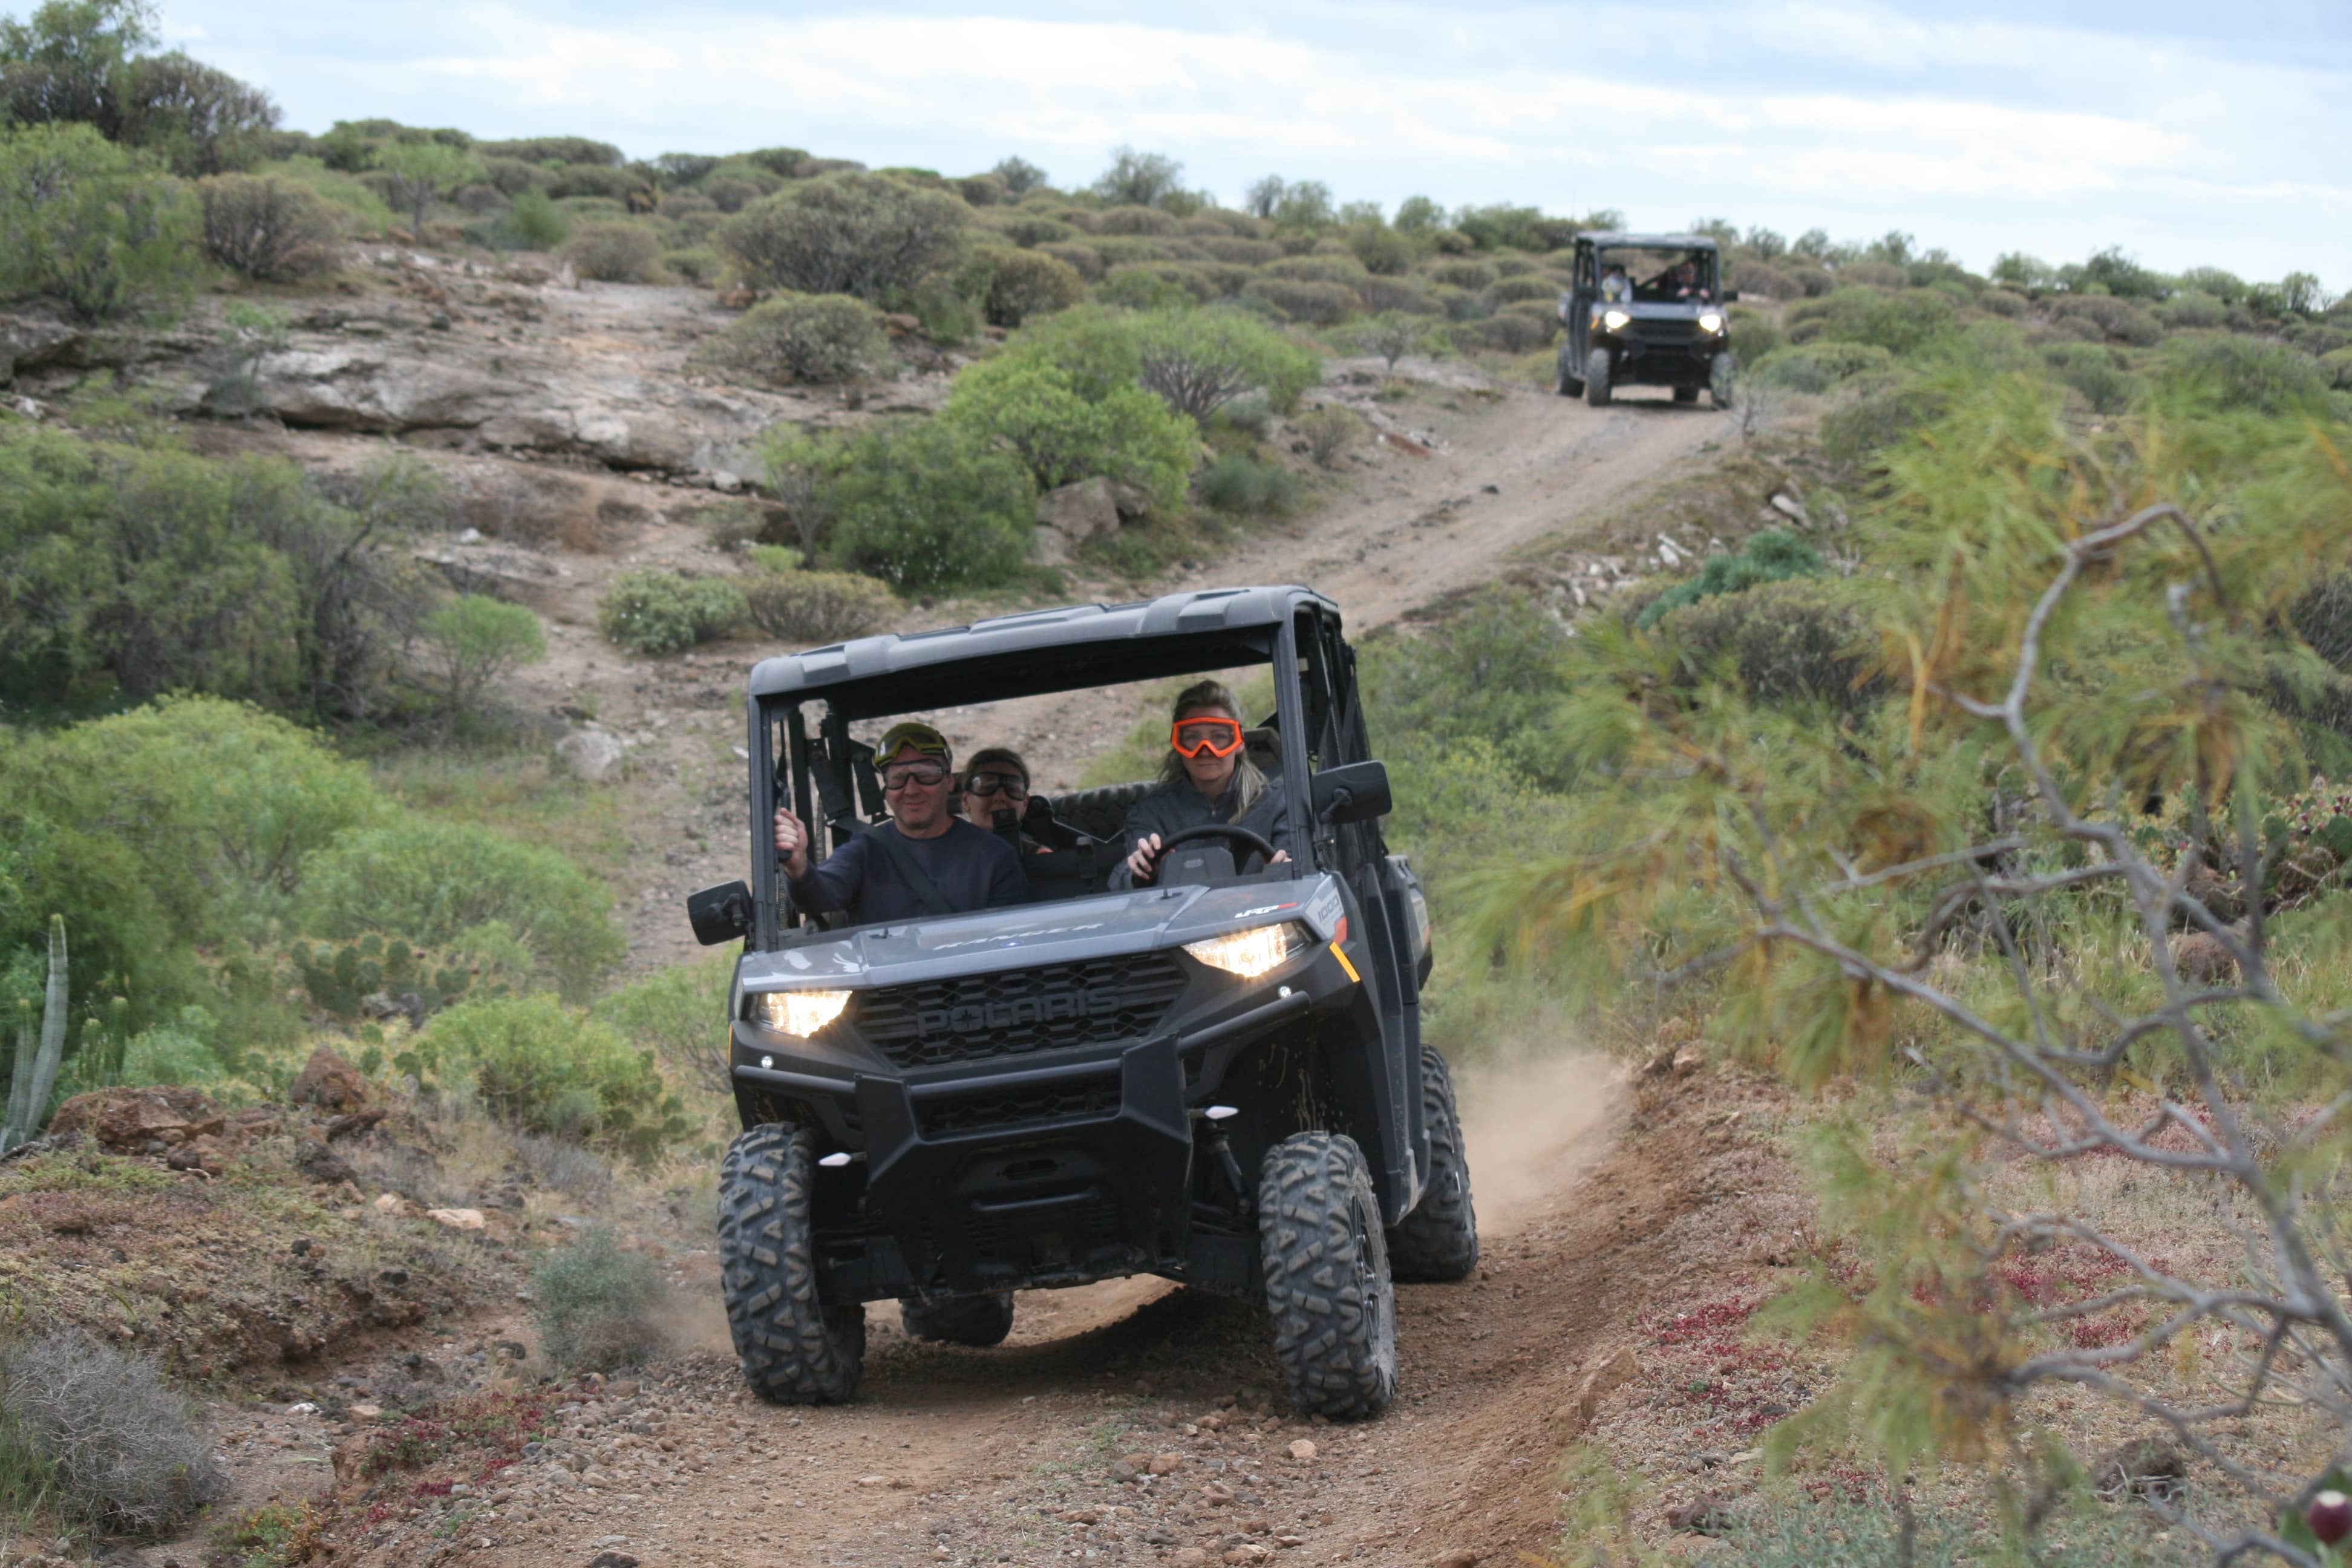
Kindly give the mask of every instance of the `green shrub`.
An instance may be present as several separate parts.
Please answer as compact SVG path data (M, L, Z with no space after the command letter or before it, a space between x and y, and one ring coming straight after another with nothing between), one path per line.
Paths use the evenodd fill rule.
M531 610L482 595L455 595L426 614L420 626L422 641L428 653L437 700L446 716L456 718L476 712L489 684L515 669L545 658L547 646L540 620Z
M996 224L996 230L1016 246L1025 249L1051 243L1073 239L1078 231L1067 224L1044 214L1024 212L1013 215Z
M2223 301L2208 293L2192 289L2186 289L2155 307L2157 315L2171 330L2210 330L2223 326L2228 318L2228 310Z
M1645 606L1636 620L1636 626L1647 628L1673 611L1710 596L1738 592L1762 584L1820 574L1827 568L1819 552L1799 536L1785 530L1772 529L1755 534L1738 552L1709 557L1696 574L1671 587Z
M200 230L200 213L177 181L144 172L133 157L85 124L33 125L0 132L0 299L40 296L55 300L87 324L102 322L183 298L194 278L189 265Z
M1540 301L1549 309L1553 307L1563 289L1559 281L1537 273L1500 279L1486 290L1488 297L1499 305L1521 301Z
M388 200L407 211L410 232L421 244L431 205L436 200L482 178L485 172L478 160L467 149L437 141L389 142L376 148L370 166L372 179L379 180Z
M1839 342L1877 346L1898 357L1913 354L1950 331L1958 318L1954 302L1941 291L1926 289L1890 290L1865 286L1845 286L1816 300L1802 300L1789 307L1784 318L1791 342Z
M2317 367L2329 386L2337 391L2352 391L2352 347L2337 349L2320 357Z
M1755 374L1765 384L1807 393L1822 393L1841 383L1869 374L1890 373L1896 367L1894 355L1877 345L1844 342L1823 342L1780 350L1755 367Z
M1416 258L1416 248L1409 237L1384 225L1360 225L1352 230L1347 241L1350 252L1369 273L1394 277L1407 273Z
M199 185L205 247L213 261L250 279L289 282L322 270L332 263L336 225L325 203L307 188L278 179L229 174L207 178Z
M589 279L648 285L662 279L660 241L648 226L635 221L599 221L582 225L562 246L562 256L581 278Z
M1378 314L1393 312L1412 315L1434 315L1442 313L1442 307L1429 291L1409 281L1390 277L1371 277L1360 281L1354 289L1367 308Z
M1129 264L1114 267L1096 289L1100 302L1139 311L1162 311L1181 310L1197 302L1198 296L1185 282L1178 268L1164 266Z
M661 259L663 268L668 274L698 286L709 287L716 284L724 275L727 264L720 253L714 247L706 245L664 250Z
M1252 281L1244 291L1246 297L1261 300L1281 313L1285 319L1318 326L1332 326L1363 310L1363 301L1354 289L1338 282L1293 280L1277 278L1260 278Z
M1091 244L1072 241L1042 243L1034 247L1038 253L1064 261L1090 282L1100 280L1106 274L1108 263L1102 252Z
M639 1049L650 1051L672 1081L695 1083L714 1093L731 1094L730 1040L727 1006L734 969L733 958L721 954L694 963L665 966L602 999L593 1006L593 1016ZM814 573L803 575L823 578L838 574Z
M1265 264L1258 269L1260 278L1286 281L1339 283L1351 289L1367 276L1367 270L1351 256L1311 254L1286 258Z
M834 384L870 374L889 362L889 343L879 310L866 301L845 294L816 296L785 295L762 301L701 346L696 357L704 363L757 376L779 384Z
M1320 357L1297 346L1248 313L1232 310L1208 310L1148 316L1123 324L1133 342L1136 380L1178 413L1202 421L1225 403L1247 391L1262 392L1274 409L1288 410L1322 374Z
M1850 581L1821 577L1818 555L1811 569L1755 576L1696 600L1686 600L1653 617L1665 600L1655 601L1642 618L1673 639L1684 655L1685 671L1694 679L1727 666L1749 699L1760 702L1821 701L1850 712L1874 704L1889 689L1868 641L1871 626L1860 605L1862 590Z
M1948 400L1942 387L1927 380L1862 385L1859 394L1826 414L1820 424L1822 454L1841 467L1854 468L1874 464L1879 455L1946 411Z
M488 1110L512 1125L548 1135L583 1139L640 1161L649 1160L689 1131L678 1096L667 1089L650 1051L633 1047L608 1026L545 994L463 1001L435 1016L416 1041L415 1057L430 1074L467 1084Z
M305 929L328 937L357 937L371 931L427 948L471 950L509 939L528 953L536 973L569 997L584 997L624 954L624 943L610 917L610 897L602 885L559 852L518 842L483 827L411 818L351 832L308 859L299 902Z
M564 243L571 230L568 218L543 189L529 187L515 194L499 225L499 232L508 243L520 249L553 251Z
M848 294L875 302L911 285L951 258L971 211L958 198L871 174L842 172L800 182L746 207L719 229L719 243L735 257L747 278L757 286L790 289L812 294Z
M1752 366L1786 345L1785 335L1772 316L1744 304L1734 304L1727 308L1727 334L1739 361Z
M1425 269L1425 275L1437 283L1472 292L1482 291L1495 283L1498 276L1495 268L1484 260L1449 260L1433 263Z
M761 632L799 648L824 646L877 632L896 617L899 606L887 587L872 578L851 574L796 569L756 574L745 579L743 588L750 622Z
M1458 347L1484 349L1507 354L1524 354L1544 346L1558 331L1559 323L1549 315L1532 316L1512 310L1480 320L1459 321L1452 331L1452 339Z
M1055 257L1030 249L996 256L984 300L984 311L990 325L1015 328L1030 318L1066 309L1086 297L1087 282L1075 267Z
M331 168L316 157L295 156L259 166L252 172L258 177L280 179L310 191L324 203L346 232L378 233L394 224L394 216L381 196L360 177Z
M1025 466L952 421L943 419L877 425L848 447L848 460L828 489L835 519L827 554L835 564L877 578L906 593L1009 582L1020 570L1034 544L1036 491Z
M613 580L598 602L598 630L611 643L644 656L677 652L722 636L743 617L744 606L740 590L722 578L688 577L674 570L647 567L622 574Z
M567 1371L611 1371L646 1362L660 1349L663 1342L658 1321L665 1298L656 1264L644 1254L624 1249L609 1229L599 1226L549 1254L533 1275L534 1315L543 1351L556 1365Z
M71 1328L14 1340L0 1349L0 1485L24 1495L8 1499L17 1518L46 1512L83 1527L118 1532L157 1533L229 1493L232 1485L206 1436L194 1426L186 1401L167 1384L155 1360L118 1351Z
M1202 504L1226 513L1281 515L1296 505L1297 482L1285 467L1276 462L1259 462L1244 454L1232 453L1205 467L1193 479L1193 493Z
M1099 475L1142 489L1157 504L1171 504L1181 495L1198 438L1192 423L1138 384L1116 385L1096 398L1082 397L1066 371L1023 356L1007 355L971 366L958 375L940 417L981 442L999 445L1017 456L1041 490Z
M2058 379L2082 394L2094 411L2104 414L2120 413L2130 405L2137 385L2134 378L2127 373L2114 352L2102 345L2088 343L2051 343L2042 350L2042 358Z
M2273 416L2324 407L2326 395L2318 361L2277 340L2202 333L2169 339L2163 346L2160 377L2168 395L2221 411L2252 411Z
M2054 321L2084 321L2095 325L2107 340L2139 346L2151 346L2161 340L2164 331L2155 317L2143 308L2126 300L2099 296L2075 296L2058 299L2052 310Z

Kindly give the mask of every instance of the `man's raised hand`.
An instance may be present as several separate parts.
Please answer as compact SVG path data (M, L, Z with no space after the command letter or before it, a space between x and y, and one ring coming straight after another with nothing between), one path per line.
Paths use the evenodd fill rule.
M774 847L785 859L785 868L789 877L796 880L806 876L809 868L808 845L809 837L808 830L796 816L788 810L780 808L774 817Z

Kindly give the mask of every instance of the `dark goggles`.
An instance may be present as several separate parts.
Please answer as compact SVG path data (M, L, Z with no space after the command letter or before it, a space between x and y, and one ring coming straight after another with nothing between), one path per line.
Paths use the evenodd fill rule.
M963 787L971 794L984 797L1001 794L1013 801L1024 801L1030 794L1027 785L1018 775L983 772L970 774Z
M944 782L949 775L949 769L940 763L925 761L892 765L884 771L883 776L885 791L896 792L903 789L910 784L925 787L935 786Z

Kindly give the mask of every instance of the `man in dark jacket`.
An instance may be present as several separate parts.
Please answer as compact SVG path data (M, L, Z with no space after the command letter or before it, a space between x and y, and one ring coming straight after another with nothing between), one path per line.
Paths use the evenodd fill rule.
M951 751L944 737L929 726L908 721L889 729L877 747L876 759L893 820L862 831L821 865L811 866L809 829L791 812L779 809L774 820L774 838L794 901L802 910L848 913L859 925L1024 903L1030 894L1016 852L998 837L952 815L955 796Z

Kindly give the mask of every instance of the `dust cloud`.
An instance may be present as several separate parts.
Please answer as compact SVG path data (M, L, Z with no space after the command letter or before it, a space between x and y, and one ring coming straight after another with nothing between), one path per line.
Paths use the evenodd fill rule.
M1574 1178L1608 1151L1612 1128L1622 1119L1625 1094L1623 1068L1601 1052L1572 1047L1538 1049L1505 1045L1494 1055L1455 1069L1456 1089L1480 1232L1488 1238L1508 1234L1564 1196Z

